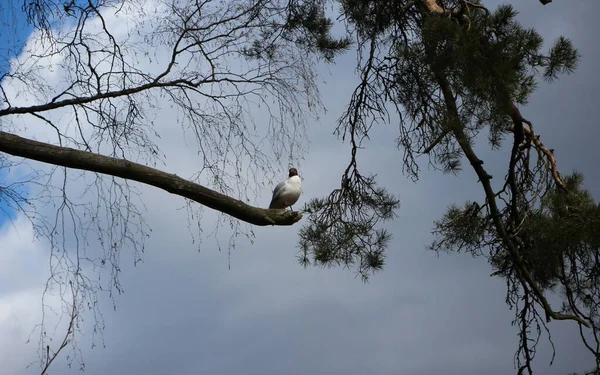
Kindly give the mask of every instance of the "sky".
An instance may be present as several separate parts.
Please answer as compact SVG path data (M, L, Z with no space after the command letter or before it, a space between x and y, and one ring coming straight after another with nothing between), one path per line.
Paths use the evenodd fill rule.
M517 329L511 325L513 314L504 302L505 286L503 280L489 277L491 271L485 260L462 254L435 254L425 249L432 240L433 221L440 218L448 205L483 196L474 173L466 168L457 177L427 170L427 160L422 160L423 171L417 184L401 174L402 151L395 148L397 124L377 125L359 156L360 169L378 174L380 183L402 200L397 219L385 225L393 235L384 270L363 284L351 269L302 268L296 261L299 224L289 227L254 228L254 244L238 237L235 249L218 251L229 240L230 232L223 228L215 237L207 236L200 245L191 238L182 199L151 187L139 186L146 207L144 216L153 230L141 262L134 266L132 256L125 252L121 260L123 294L116 297L116 310L106 295L101 295L103 336L93 335L94 317L86 314L78 341L87 374L262 374L458 374L483 373L495 375L514 373L513 358L517 343ZM600 8L598 1L556 2L543 6L536 0L514 2L521 22L537 29L549 42L562 34L571 38L583 57L576 72L550 85L542 84L521 113L533 122L546 145L554 149L562 173L578 170L585 174L585 186L597 200L600 196L600 171L597 167L600 110L596 66L600 52L595 36L600 34L600 25L595 21ZM0 368L4 374L39 374L38 365L26 366L37 359L35 327L41 320L41 297L48 273L48 243L33 239L33 229L21 215L0 225ZM336 187L351 150L331 133L356 84L353 53L341 57L334 66L319 66L322 83L320 87L327 113L309 126L310 147L297 168L304 181L300 205L312 197L323 196ZM570 322L553 322L549 324L557 353L552 367L549 344L543 338L534 365L539 374L560 375L592 368L592 358L579 341L576 325ZM162 131L161 149L169 157L161 169L191 176L199 157L193 147L184 147L186 135L169 127L173 112L165 107L156 120L158 132ZM477 146L491 173L503 174L508 160L507 150L491 151L484 145ZM51 374L79 374L79 366L68 367L64 356L54 366ZM206 209L201 223L209 232L217 216ZM265 187L254 204L267 206L271 191ZM47 131L30 124L29 136L43 139ZM272 167L284 171L287 159ZM491 9L499 2L487 1Z
M0 4L0 76L6 71L9 59L20 53L20 49L27 39L33 28L26 22L26 16L21 10L21 4L17 1L6 1Z
M9 67L9 60L21 52L22 47L28 38L33 28L27 23L26 16L21 10L19 1L10 1L0 3L0 77L2 77ZM0 217L0 225L4 224L7 218L15 218L15 213L11 206L4 200L0 200L0 209L3 213ZM0 168L0 186L5 182L9 183L8 173L5 169ZM20 187L18 191L25 192L25 187Z

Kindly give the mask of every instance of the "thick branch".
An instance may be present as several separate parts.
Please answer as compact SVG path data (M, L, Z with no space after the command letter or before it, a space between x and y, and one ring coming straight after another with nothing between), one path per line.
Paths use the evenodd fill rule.
M167 173L159 170L126 160L49 144L24 138L8 133L0 131L0 151L16 156L74 169L96 172L135 181L154 186L174 194L182 196L251 224L260 226L273 225L292 225L301 219L302 215L298 212L264 209L247 205L243 202L184 179L176 175Z
M513 126L512 130L514 134L515 144L520 145L524 140L524 136L523 123L530 123L523 118L519 110L514 103L511 103L511 108L510 115L513 122Z

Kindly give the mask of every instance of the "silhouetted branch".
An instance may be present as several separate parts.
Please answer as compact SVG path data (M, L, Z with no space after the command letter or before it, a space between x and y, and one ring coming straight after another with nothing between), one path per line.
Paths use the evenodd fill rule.
M241 201L222 194L198 184L186 180L178 176L136 163L125 160L59 146L52 145L24 138L8 133L0 131L0 151L13 155L65 167L96 172L140 182L160 188L174 194L188 198L206 206L227 214L251 224L262 226L269 225L291 225L300 220L303 216L298 212L264 209L250 206Z

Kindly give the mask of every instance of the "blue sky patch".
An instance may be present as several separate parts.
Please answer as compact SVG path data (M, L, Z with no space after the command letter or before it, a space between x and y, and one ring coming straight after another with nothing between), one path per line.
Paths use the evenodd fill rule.
M0 80L8 73L10 60L20 53L33 29L31 25L28 24L26 16L21 7L22 2L13 1L5 2L0 2ZM16 217L16 212L8 197L4 196L2 190L12 182L7 179L8 172L0 164L0 227L4 225L6 221ZM15 192L21 194L27 193L22 186Z

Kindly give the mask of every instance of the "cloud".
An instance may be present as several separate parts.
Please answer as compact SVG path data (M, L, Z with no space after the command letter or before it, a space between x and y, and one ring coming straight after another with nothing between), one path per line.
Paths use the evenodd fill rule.
M48 273L47 264L48 251L46 245L43 241L35 241L31 223L20 214L14 220L5 222L0 228L0 243L2 247L0 254L0 333L0 353L0 366L6 374L26 374L26 366L37 359L36 347L37 337L34 328L40 324L42 316L40 300ZM51 307L61 306L50 296L45 302ZM33 345L24 345L31 337Z

